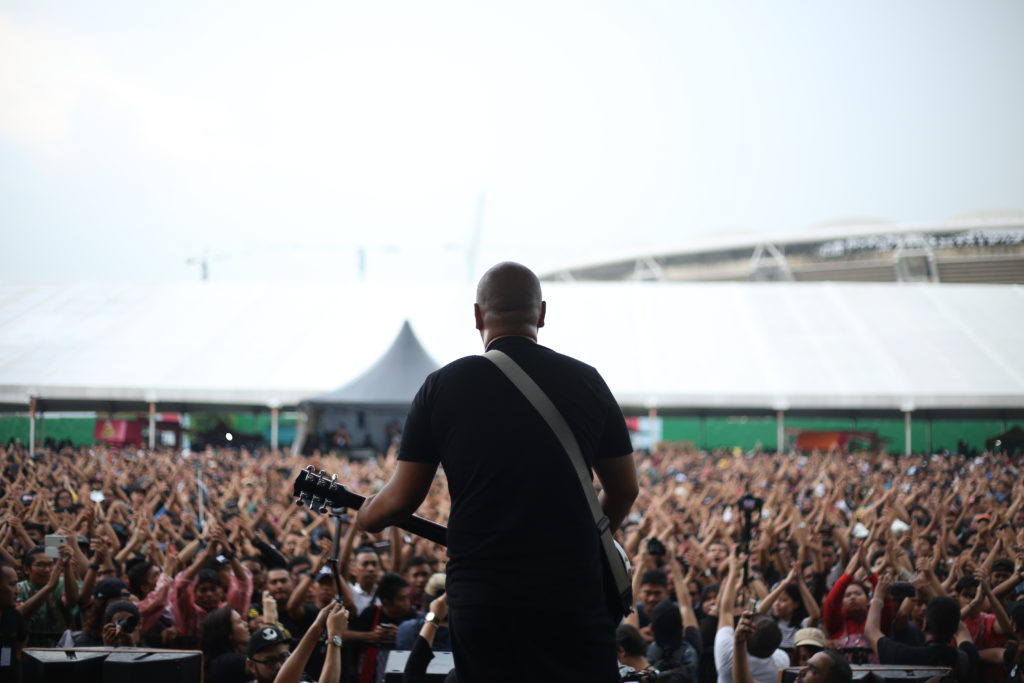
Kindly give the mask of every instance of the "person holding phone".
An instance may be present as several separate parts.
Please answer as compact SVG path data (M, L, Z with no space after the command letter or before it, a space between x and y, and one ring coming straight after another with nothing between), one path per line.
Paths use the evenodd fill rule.
M77 613L78 594L81 585L74 575L72 564L72 549L67 543L57 549L58 557L54 559L47 556L45 546L36 546L27 551L24 558L24 568L27 578L19 583L17 589L17 602L19 611L28 623L30 646L53 647L62 633L73 623Z

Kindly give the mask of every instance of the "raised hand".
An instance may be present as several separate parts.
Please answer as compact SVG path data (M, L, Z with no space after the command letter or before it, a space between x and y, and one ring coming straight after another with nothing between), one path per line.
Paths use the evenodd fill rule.
M329 611L326 618L327 632L329 637L336 635L340 635L347 629L349 618L349 613L343 604L333 601L326 607Z
M432 601L429 607L429 611L434 612L438 622L443 621L447 618L448 611L447 594L443 594Z

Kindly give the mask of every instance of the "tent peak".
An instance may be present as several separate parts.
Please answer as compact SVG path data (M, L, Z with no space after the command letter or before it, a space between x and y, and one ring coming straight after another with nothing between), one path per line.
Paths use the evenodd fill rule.
M406 318L391 345L373 365L351 382L331 392L309 399L304 402L320 406L333 405L338 406L361 407L409 405L426 376L438 369L439 365L428 354L417 337L408 319Z

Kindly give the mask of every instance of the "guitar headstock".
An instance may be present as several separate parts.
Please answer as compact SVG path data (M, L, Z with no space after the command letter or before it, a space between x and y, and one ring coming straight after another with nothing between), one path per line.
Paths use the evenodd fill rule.
M293 494L296 498L298 506L308 506L310 510L324 513L328 512L333 508L349 508L358 509L366 499L348 490L345 486L337 481L337 473L328 477L325 470L315 471L313 466L309 465L297 475L293 487Z

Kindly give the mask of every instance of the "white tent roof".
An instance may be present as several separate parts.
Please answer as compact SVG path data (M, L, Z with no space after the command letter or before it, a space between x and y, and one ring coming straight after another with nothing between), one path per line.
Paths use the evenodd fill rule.
M544 283L549 323L541 332L541 343L597 366L622 404L631 407L738 409L861 409L1024 408L1024 286L795 283L632 283ZM102 402L156 402L163 411L174 405L289 406L353 380L382 356L407 318L427 351L440 364L481 350L472 315L472 286L291 283L51 284L0 284L0 404L25 407L33 395L52 407L64 399L86 399L100 409Z

